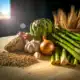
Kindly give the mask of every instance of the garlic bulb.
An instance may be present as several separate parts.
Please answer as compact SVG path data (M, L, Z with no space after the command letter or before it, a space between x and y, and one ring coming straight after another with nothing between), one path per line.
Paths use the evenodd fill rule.
M24 47L25 52L33 53L34 51L34 49L32 48L34 48L29 41L26 41L25 49Z
M27 52L32 53L34 52L34 47L29 43L27 47Z
M39 51L40 43L39 41L33 39L31 42L31 44L35 47L34 51L36 52Z
M36 40L32 40L30 41L26 41L26 44L24 49L26 53L27 52L31 53L38 52L39 51L40 43L40 42Z

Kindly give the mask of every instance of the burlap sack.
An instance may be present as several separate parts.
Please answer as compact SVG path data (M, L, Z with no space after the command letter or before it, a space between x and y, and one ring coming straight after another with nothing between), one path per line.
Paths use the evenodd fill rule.
M22 40L24 39L19 36L16 36L15 38L10 41L7 45L5 45L4 49L10 52L21 51L23 51L24 50L25 42L26 41Z

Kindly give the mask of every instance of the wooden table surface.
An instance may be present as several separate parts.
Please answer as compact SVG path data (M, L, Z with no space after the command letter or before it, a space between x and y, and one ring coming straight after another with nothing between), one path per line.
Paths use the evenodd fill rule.
M0 67L0 80L80 80L80 69L75 67L74 68L68 67L55 66L51 65L49 61L44 61L40 60L40 63L35 64L28 67L23 68L13 67ZM11 36L10 37L6 37L0 38L0 49L3 49L4 45L8 43L6 42L8 42L13 38L15 37Z

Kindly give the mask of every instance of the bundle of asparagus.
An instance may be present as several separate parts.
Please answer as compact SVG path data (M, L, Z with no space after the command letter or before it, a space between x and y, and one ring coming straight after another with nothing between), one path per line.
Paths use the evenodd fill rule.
M53 42L63 48L61 52L62 52L61 54L59 51L58 55L59 53L59 57L58 61L59 59L59 64L64 65L70 64L77 65L78 65L78 64L80 60L80 33L75 33L74 31L72 32L68 30L72 29L76 29L76 30L80 28L80 22L79 24L80 20L80 11L76 11L74 6L71 6L71 9L70 14L69 12L67 16L66 13L61 9L58 10L58 13L53 15L54 19L54 30L53 31L55 32L51 33L52 37L51 35L52 38L50 38ZM55 51L54 56L54 62L56 62L55 54L56 55L57 55L56 52L58 51ZM51 63L53 63L53 57L51 57Z
M52 55L51 58L51 64L54 65L59 65L63 66L71 64L69 65L78 65L78 60L70 55L69 53L68 55L66 49L63 48L61 52L59 52L59 48L57 48L55 52L56 53ZM57 56L56 57L56 55L57 55Z
M52 39L54 43L62 47L63 49L62 49L62 53L60 53L60 51L58 52L58 51L55 51L55 53L54 54L56 54L54 55L55 56L54 58L55 59L54 62L56 62L56 58L55 58L56 56L55 55L57 55L60 56L58 57L59 59L57 59L57 60L59 60L59 61L61 65L73 64L73 65L78 65L78 61L80 61L80 43L79 42L80 42L80 34L79 33L74 33L67 30L66 29L58 28L55 29L55 31L51 34L52 35ZM53 63L53 61L52 61L53 60L53 57L51 57L52 59L51 59L51 63ZM70 54L73 58L70 59ZM57 48L56 50L58 50ZM61 58L59 58L61 56ZM68 54L69 54L69 57ZM66 51L68 51L66 52ZM67 53L67 52L69 52ZM53 55L52 55L53 56Z
M55 51L55 55L54 53L51 57L51 64L61 65L65 65L69 64L69 62L67 54L65 49L63 47L62 52L58 46Z

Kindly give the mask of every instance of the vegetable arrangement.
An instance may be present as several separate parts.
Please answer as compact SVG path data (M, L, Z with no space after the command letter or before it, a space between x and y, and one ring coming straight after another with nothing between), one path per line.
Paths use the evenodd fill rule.
M20 37L22 37L25 43L24 47L24 51L32 54L34 53L34 55L36 58L40 58L41 55L39 54L41 53L47 56L51 56L51 64L62 65L78 65L80 61L80 33L77 33L69 31L68 28L71 28L72 25L72 28L76 28L76 27L79 23L77 25L77 21L79 21L80 15L80 10L77 17L77 15L75 11L73 5L71 8L70 16L69 14L68 19L67 21L67 17L64 12L60 9L59 8L58 15L54 14L53 17L54 15L54 23L49 19L43 18L36 20L33 21L30 25L30 33L26 35L22 35L25 33L19 34ZM29 37L30 35L30 39L29 41Z
M51 27L50 28L50 33L48 30L49 28L45 29L44 30L42 35L41 33L39 34L36 28L33 30L34 31L33 34L35 36L34 32L35 34L36 32L36 36L39 36L39 40L41 41L40 45L40 49L41 53L47 55L51 55L51 64L63 65L67 65L69 64L74 65L78 65L78 64L80 60L80 42L79 44L80 40L80 34L78 33L71 32L66 29L62 27L59 27L62 25L58 24L58 21L55 25L55 22L54 25L49 26L45 26L46 21L45 17L44 19L39 19L39 21L41 22L37 23L36 22L37 20L32 23L36 23L36 25L37 29L39 27L39 29L41 32L40 27L42 28L42 26L39 26L40 25L42 24L40 23L44 24L43 27ZM34 24L31 24L30 28L32 29L32 27L35 27ZM44 23L42 23L42 20L44 20ZM51 24L51 22L52 21L49 21L50 23L47 24ZM33 32L31 31L30 31L31 34ZM43 37L46 37L46 39L44 38ZM41 39L43 38L43 40ZM51 46L53 47L50 47Z
M72 55L76 60L80 61L80 45L79 47L80 43L79 45L76 41L78 39L79 42L80 40L79 39L80 37L77 36L71 32L70 32L66 30L60 29L56 29L54 33L52 33L52 36L54 40L54 42L69 52L68 54ZM68 34L66 34L67 31ZM72 35L71 37L69 36ZM60 33L61 33L61 34L60 35ZM76 38L75 39L75 37L76 37Z

